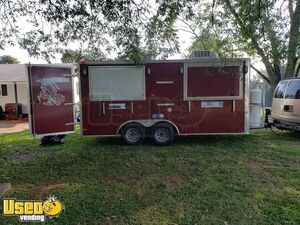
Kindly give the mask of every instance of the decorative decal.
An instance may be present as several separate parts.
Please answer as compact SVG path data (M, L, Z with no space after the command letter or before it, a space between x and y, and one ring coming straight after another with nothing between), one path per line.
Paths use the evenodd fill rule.
M65 96L61 94L57 93L60 89L57 84L57 83L61 83L65 81L66 80L61 80L45 78L37 81L41 83L40 89L41 89L37 97L39 101L44 100L43 105L52 106L57 106L61 105L62 102L65 102ZM67 78L62 78L65 79Z

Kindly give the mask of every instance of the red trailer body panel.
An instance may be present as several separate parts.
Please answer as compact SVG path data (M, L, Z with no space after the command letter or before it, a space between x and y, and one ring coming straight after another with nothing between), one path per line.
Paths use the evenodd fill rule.
M74 131L73 97L72 72L72 68L40 65L29 65L28 68L29 86L31 102L30 106L31 106L30 112L31 133L34 135L39 135L43 136L48 135L69 133Z
M123 125L129 122L136 122L148 127L160 121L166 121L175 126L178 135L203 134L238 134L249 133L248 118L249 111L248 92L249 76L247 72L243 72L244 67L250 67L247 59L234 60L224 63L217 59L213 62L206 60L151 61L143 64L144 78L139 84L144 84L145 97L141 92L141 99L130 99L124 100L114 99L115 93L109 94L109 85L115 85L127 95L130 89L139 89L139 87L122 87L122 82L118 84L108 83L109 75L102 72L119 66L121 72L124 65L131 67L134 74L134 68L141 69L130 63L119 63L113 62L80 64L81 100L82 105L81 114L82 135L117 135ZM126 67L119 75L122 79L131 79ZM104 82L105 94L98 90L94 82ZM112 100L106 96L111 96Z

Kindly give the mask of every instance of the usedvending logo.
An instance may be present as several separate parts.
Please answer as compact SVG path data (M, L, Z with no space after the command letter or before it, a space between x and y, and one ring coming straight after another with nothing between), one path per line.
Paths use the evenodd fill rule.
M64 208L64 206L56 197L52 196L50 196L46 201L34 200L25 200L7 199L3 199L3 215L6 216L17 216L20 222L45 222L47 217L51 218L50 219L54 217L58 217Z

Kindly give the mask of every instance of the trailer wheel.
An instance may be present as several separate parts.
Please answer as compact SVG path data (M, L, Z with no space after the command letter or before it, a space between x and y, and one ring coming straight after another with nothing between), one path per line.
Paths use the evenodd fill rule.
M169 124L165 123L161 123L153 126L151 132L152 130L152 137L155 144L161 146L165 146L170 145L174 142L175 134L173 127Z
M144 142L146 134L145 128L142 125L133 123L135 124L128 124L124 126L121 130L121 135L125 142L130 145L136 145L141 144Z

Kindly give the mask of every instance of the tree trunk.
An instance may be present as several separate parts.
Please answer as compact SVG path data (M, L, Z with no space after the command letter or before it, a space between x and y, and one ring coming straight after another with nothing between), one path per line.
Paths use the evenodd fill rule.
M268 66L268 68L266 65L266 69L268 74L270 78L270 84L272 88L273 91L273 93L278 83L281 79L281 73L280 69L276 69L272 66Z

